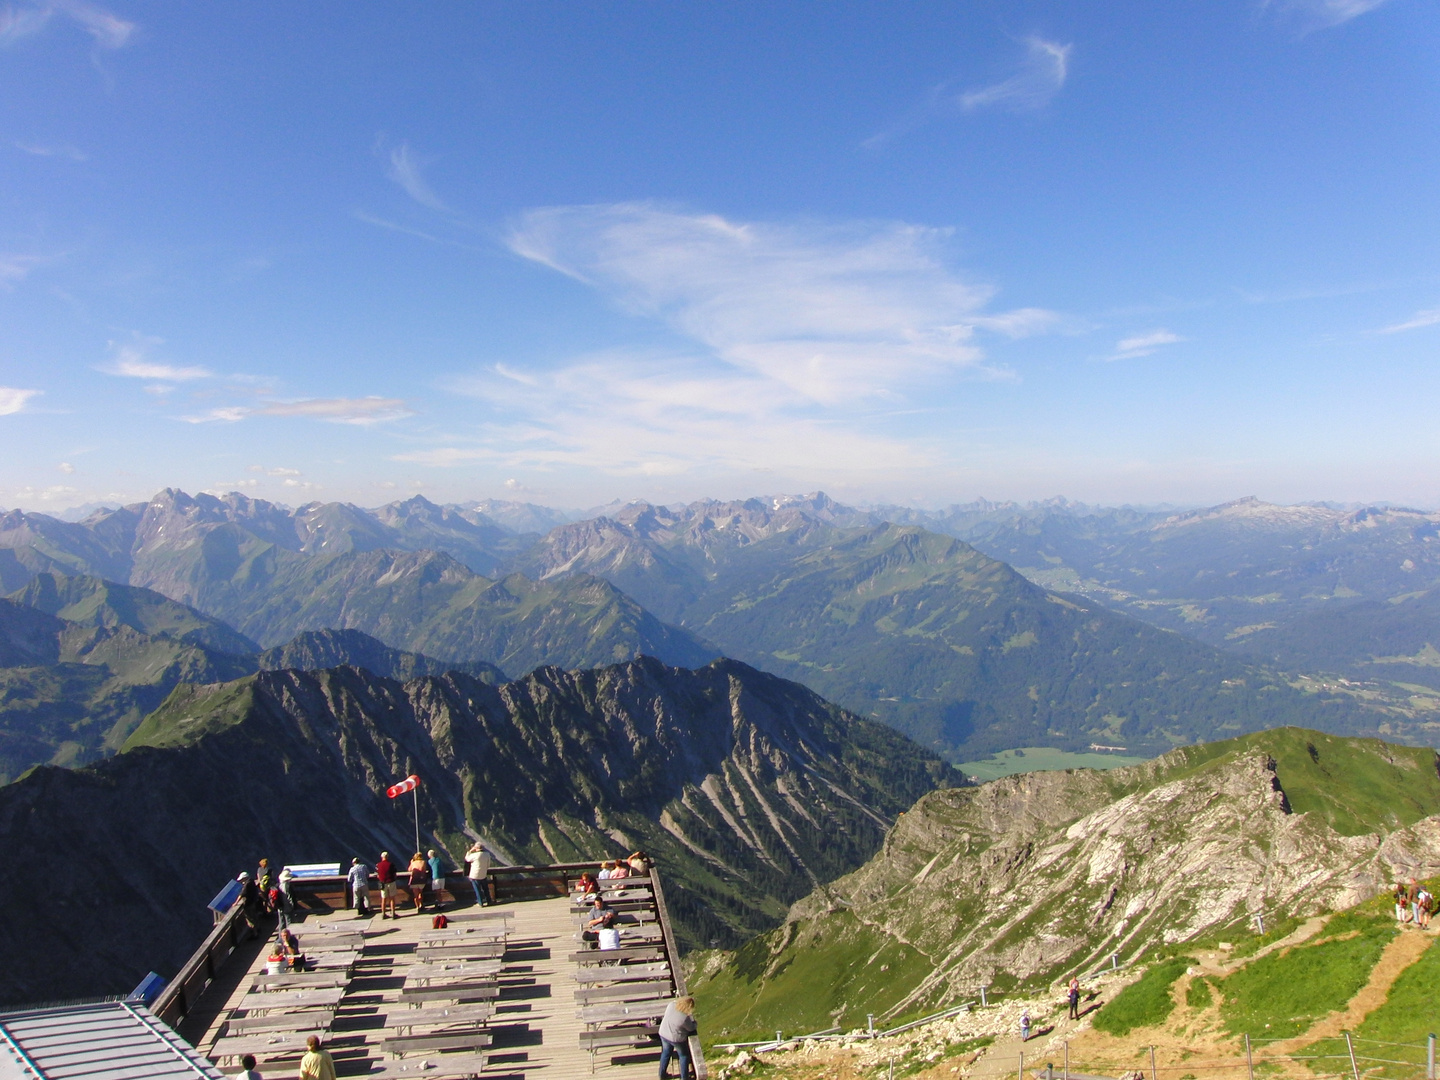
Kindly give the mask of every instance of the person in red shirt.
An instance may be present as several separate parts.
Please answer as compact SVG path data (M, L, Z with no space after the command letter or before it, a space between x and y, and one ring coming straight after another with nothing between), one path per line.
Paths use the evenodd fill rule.
M397 877L395 864L391 861L389 851L382 851L380 859L376 864L375 871L381 894L382 919L392 917L398 920L397 901Z

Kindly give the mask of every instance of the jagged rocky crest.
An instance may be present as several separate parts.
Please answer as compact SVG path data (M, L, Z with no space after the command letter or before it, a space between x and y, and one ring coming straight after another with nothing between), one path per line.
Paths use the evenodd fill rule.
M107 886L101 893L66 898L71 939L47 956L19 962L7 999L43 998L71 959L94 952L112 959L88 967L86 989L112 987L158 963L173 966L203 933L203 905L218 884L263 854L284 862L329 861L411 846L409 808L384 798L384 787L412 771L422 776L421 825L456 852L473 829L513 861L563 861L647 849L665 868L676 926L686 944L734 943L781 920L788 905L813 886L858 866L875 851L893 817L931 787L961 779L949 767L881 725L849 715L803 688L729 660L693 672L644 659L591 671L544 669L497 687L458 672L401 683L354 668L266 672L219 686L182 686L137 730L120 756L77 771L43 768L0 791L0 822L21 865L80 863ZM0 931L13 956L49 916L22 905Z

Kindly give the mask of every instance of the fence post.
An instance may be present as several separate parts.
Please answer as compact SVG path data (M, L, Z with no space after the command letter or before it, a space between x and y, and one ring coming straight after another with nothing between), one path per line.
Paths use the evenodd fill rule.
M1359 1080L1358 1068L1357 1066L1352 1037L1349 1032L1345 1032L1345 1036L1350 1063L1351 1063L1353 1080Z
M1023 1049L1019 1053L1019 1059L1018 1080L1024 1080L1024 1054Z
M1248 1075L1250 1080L1254 1080L1252 1048L1250 1037L1247 1032L1244 1037L1245 1043Z
M987 996L988 985L983 985L980 989L981 1004L983 1008L988 1005L987 999L986 994Z
M776 1035L776 1039L777 1049L779 1049L783 1041L782 1031L777 1030Z
M1112 971L1118 970L1118 953L1112 953Z
M1069 1054L1069 1049L1068 1040L1066 1040L1064 1044L1064 1069L1063 1080L1069 1080L1069 1070L1068 1066Z
M874 1022L874 1014L867 1014L867 1025L868 1037L872 1039L875 1037Z
M1054 1080L1054 1076L1053 1063L1047 1063L1046 1068L1046 1080Z
M1426 1080L1436 1080L1436 1067L1435 1063L1436 1055L1436 1034L1430 1033L1427 1040L1427 1061Z
M1152 1080L1158 1080L1158 1075L1156 1067L1156 1062L1155 1047L1152 1043L1150 1047L1151 1073Z

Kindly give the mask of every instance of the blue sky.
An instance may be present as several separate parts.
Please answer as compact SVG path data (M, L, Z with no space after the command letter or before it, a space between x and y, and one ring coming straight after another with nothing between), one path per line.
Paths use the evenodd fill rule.
M9 0L0 18L0 505L56 510L97 499L140 499L162 486L377 504L418 491L440 501L504 496L577 508L634 496L663 501L823 488L842 499L936 504L976 497L1199 504L1242 496L1440 504L1440 20L1422 0L1222 0L1205 3L194 5Z

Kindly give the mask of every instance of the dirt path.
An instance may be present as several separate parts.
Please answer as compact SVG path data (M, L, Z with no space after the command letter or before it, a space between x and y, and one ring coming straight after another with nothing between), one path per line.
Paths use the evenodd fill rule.
M1292 1052L1319 1039L1338 1036L1345 1031L1354 1031L1368 1015L1384 1003L1392 986L1401 973L1418 959L1435 939L1431 934L1414 929L1403 931L1384 949L1366 984L1342 1010L1338 1010L1319 1020L1300 1036L1273 1044L1271 1050L1282 1053Z

